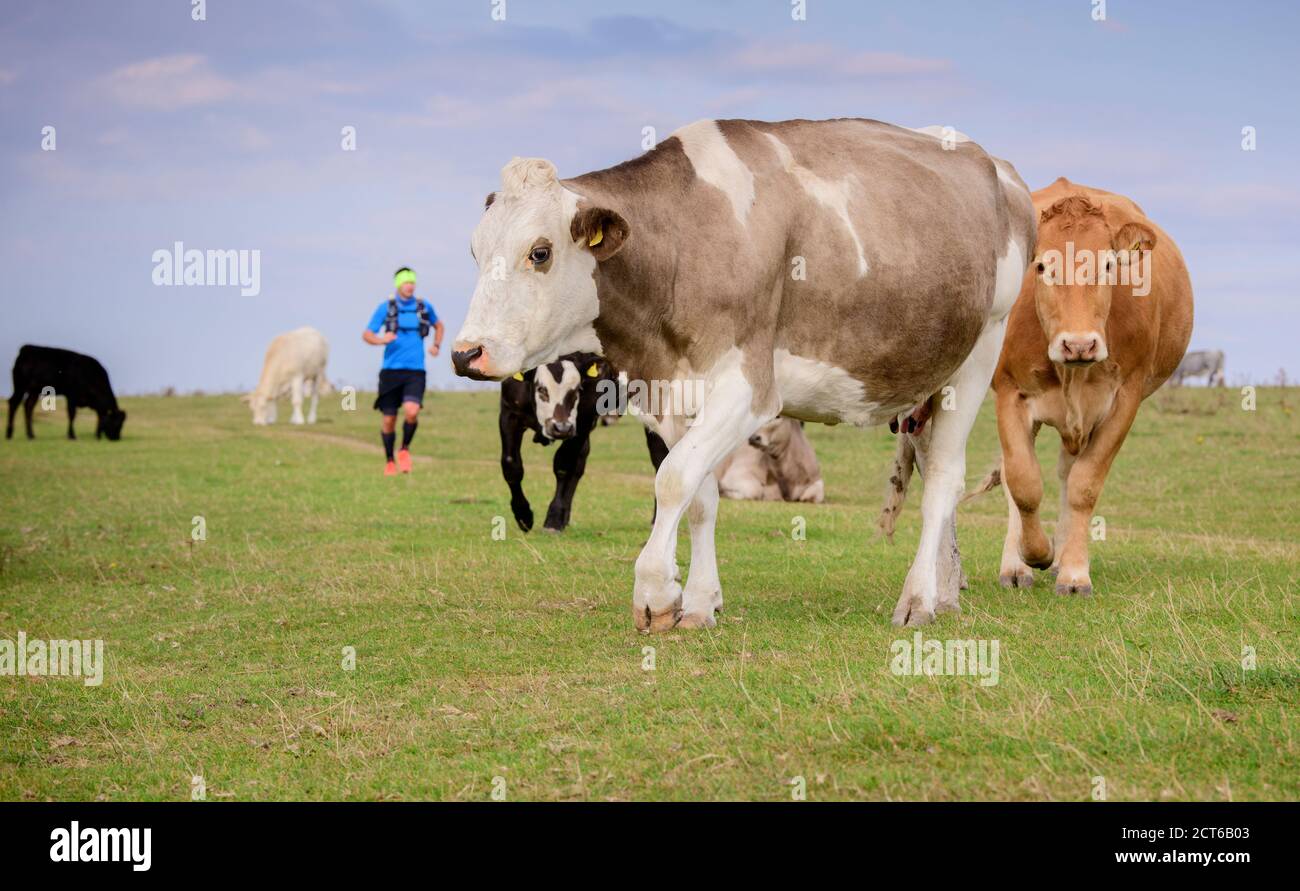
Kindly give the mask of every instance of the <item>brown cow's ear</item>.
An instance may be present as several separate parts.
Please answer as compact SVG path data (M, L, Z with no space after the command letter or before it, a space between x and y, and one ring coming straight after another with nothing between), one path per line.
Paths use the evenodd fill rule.
M492 205L496 198L497 194L495 191L489 193L486 197L484 205L484 210L488 209Z
M575 242L579 242L590 250L598 262L608 259L620 250L630 233L630 228L624 218L615 212L605 208L587 207L578 209L571 223L571 236Z
M1156 235L1151 229L1141 223L1126 223L1115 235L1112 242L1112 248L1121 255L1121 260L1126 257L1129 252L1151 250L1156 244Z

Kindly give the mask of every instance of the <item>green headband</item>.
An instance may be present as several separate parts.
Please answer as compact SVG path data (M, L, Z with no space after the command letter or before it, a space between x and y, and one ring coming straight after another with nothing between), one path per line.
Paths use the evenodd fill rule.
M408 282L415 285L416 277L413 271L409 270L404 270L394 275L394 285L399 288L404 284Z

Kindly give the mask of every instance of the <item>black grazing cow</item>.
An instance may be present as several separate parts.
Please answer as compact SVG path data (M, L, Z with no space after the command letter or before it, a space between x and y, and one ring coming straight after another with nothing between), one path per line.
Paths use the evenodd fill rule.
M97 359L64 349L23 345L13 368L13 392L10 398L6 438L12 438L17 407L26 397L25 408L26 433L29 439L34 438L32 414L37 401L47 388L51 394L65 396L68 412L68 439L75 439L74 423L77 407L89 407L98 413L96 437L107 436L109 440L118 441L127 413L119 408L106 371Z
M574 353L502 382L499 423L502 447L501 463L503 474L511 492L511 510L520 528L526 532L531 530L535 519L522 487L524 472L520 449L524 430L533 430L533 441L545 445L558 440L560 444L552 463L557 487L544 524L546 530L560 532L568 525L573 498L590 450L590 434L598 419L597 405L601 381L612 388L617 386L616 373L605 359L591 353ZM646 438L652 461L656 470L669 451L660 437L646 429Z

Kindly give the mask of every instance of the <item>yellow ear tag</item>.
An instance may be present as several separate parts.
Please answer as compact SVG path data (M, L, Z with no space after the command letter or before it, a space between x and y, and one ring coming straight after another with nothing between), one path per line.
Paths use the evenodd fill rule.
M518 372L513 375L514 380L523 381L524 377L522 373Z
M588 246L593 247L599 244L603 239L603 228L598 228L589 240Z
M1135 241L1130 249L1130 253L1131 252L1139 251L1141 243L1141 239Z
M598 368L596 363L593 363L587 370L587 376L594 378L599 376Z

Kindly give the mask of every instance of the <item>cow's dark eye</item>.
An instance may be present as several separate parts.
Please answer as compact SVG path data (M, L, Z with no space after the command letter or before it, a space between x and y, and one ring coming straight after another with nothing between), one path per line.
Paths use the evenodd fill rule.
M537 389L537 397L545 402L548 398L548 393L547 389L543 386L539 386Z
M543 265L548 262L551 257L551 248L544 246L538 246L533 248L528 257L535 266Z
M1045 263L1039 262L1036 267L1039 274L1045 273Z

